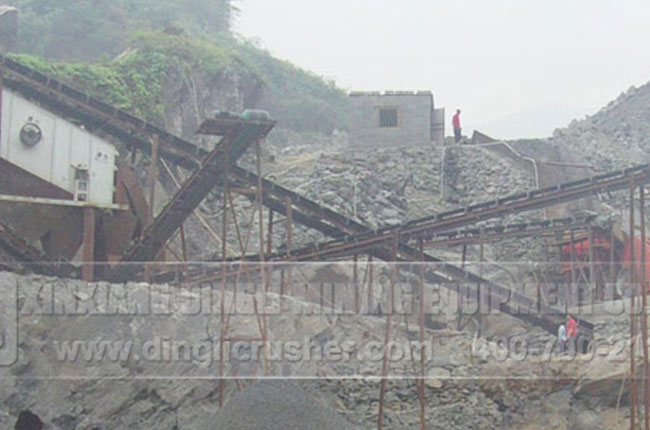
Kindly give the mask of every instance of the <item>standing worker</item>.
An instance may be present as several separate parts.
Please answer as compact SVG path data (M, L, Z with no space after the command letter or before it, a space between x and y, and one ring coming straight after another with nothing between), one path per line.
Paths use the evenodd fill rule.
M575 353L576 351L577 325L575 320L573 316L569 314L566 331L567 333L567 338L569 345L572 348L569 353Z
M559 327L558 330L558 351L561 355L563 352L564 354L567 337L566 327L565 326L563 322Z
M461 139L461 134L460 113L461 113L460 109L457 109L456 113L453 117L452 121L454 132L455 143L459 143Z

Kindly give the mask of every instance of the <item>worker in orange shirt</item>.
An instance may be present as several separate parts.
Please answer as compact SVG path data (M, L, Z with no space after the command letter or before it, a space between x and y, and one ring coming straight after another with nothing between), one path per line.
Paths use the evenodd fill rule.
M455 143L459 143L462 137L461 133L460 114L461 113L460 109L457 109L456 113L452 118L452 122L454 131L454 135Z
M574 348L569 352L575 352L576 350L577 326L576 321L572 315L569 315L567 323L566 336L567 334L567 342L570 348Z

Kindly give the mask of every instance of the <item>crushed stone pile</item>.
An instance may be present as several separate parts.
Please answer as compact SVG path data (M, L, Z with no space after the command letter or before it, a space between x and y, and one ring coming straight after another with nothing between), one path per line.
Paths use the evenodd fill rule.
M257 430L261 429L274 430L352 430L356 429L334 410L326 405L320 403L292 382L283 380L258 380L230 400L211 422L209 428L223 430Z
M566 128L556 130L551 140L554 145L569 147L582 154L585 160L591 164L600 172L628 167L633 164L646 163L650 161L648 150L650 150L650 82L640 87L632 87L595 114L580 120L575 120Z

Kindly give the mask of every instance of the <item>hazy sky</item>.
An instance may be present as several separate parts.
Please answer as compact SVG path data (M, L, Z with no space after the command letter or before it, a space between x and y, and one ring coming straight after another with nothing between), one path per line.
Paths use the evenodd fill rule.
M433 91L436 105L446 107L448 124L453 110L460 107L466 134L475 127L499 137L521 137L550 134L554 126L564 126L571 118L593 113L632 85L641 85L650 79L650 56L647 51L650 38L650 0L413 0L237 0L240 11L235 30L245 37L257 39L273 54L326 77L331 77L346 90L408 90L429 89Z

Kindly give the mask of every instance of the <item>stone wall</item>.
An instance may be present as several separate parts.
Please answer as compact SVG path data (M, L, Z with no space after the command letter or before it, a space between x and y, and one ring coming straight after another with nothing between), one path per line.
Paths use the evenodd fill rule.
M350 146L355 147L367 147L380 145L384 147L425 145L433 140L434 103L432 93L427 91L416 92L394 92L388 91L384 93L374 92L352 92L349 97L350 103L350 122L349 126L350 136ZM395 109L397 113L397 126L380 127L380 112L382 108L389 109Z

